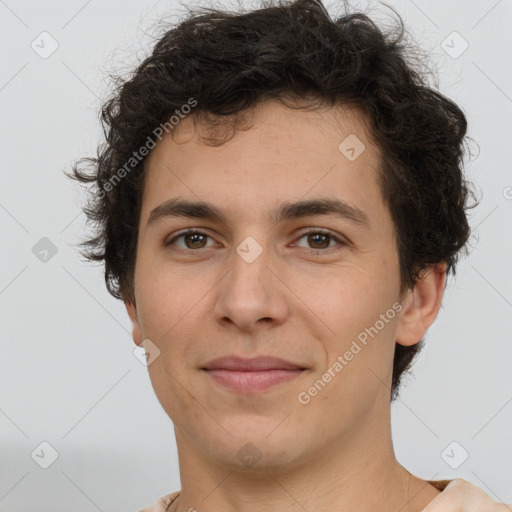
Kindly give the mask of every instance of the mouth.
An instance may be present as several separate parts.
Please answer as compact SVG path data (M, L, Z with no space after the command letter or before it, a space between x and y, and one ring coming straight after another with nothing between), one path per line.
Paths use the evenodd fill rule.
M289 382L294 379L303 374L307 369L301 366L282 359L271 357L259 357L251 359L246 359L232 356L234 357L226 357L214 360L201 368L214 382L232 391L240 393L258 393L269 389L275 386Z

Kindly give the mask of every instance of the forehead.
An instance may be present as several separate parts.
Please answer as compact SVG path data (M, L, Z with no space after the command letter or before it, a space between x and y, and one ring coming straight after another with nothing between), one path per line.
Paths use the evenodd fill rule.
M371 142L370 117L360 108L341 103L330 106L318 106L314 108L308 103L295 100L287 106L276 99L270 99L261 102L256 106L232 116L214 116L210 113L201 112L188 115L164 135L163 139L151 153L150 159L156 158L171 145L190 143L196 146L195 150L205 150L213 148L222 148L227 152L231 146L248 142L241 140L245 131L250 131L249 138L261 145L272 144L297 151L313 145L325 145L343 141L346 136L353 135L365 142L369 154L376 157L379 149ZM334 148L340 150L336 143ZM237 140L232 140L233 134Z
M377 179L377 171L380 161L379 151L370 136L368 120L361 110L340 105L315 111L290 108L274 100L267 100L245 115L248 124L230 132L231 124L222 124L216 128L191 116L186 118L160 141L150 154L146 163L146 176L143 200L143 215L149 216L149 210L172 197L186 197L194 201L203 200L237 210L268 209L287 200L318 195L341 199L358 204L359 208L383 206ZM216 145L205 143L205 139L227 139L223 144Z

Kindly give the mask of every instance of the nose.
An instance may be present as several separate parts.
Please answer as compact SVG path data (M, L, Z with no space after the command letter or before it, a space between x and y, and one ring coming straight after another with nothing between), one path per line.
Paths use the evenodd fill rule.
M274 324L278 325L284 322L289 312L289 296L286 292L286 287L277 275L276 270L272 269L272 264L268 249L264 250L253 260L254 254L247 256L255 248L248 245L241 244L231 260L232 266L220 283L213 314L217 322L225 324L232 324L245 331L251 331L263 325ZM249 247L249 251L243 251Z

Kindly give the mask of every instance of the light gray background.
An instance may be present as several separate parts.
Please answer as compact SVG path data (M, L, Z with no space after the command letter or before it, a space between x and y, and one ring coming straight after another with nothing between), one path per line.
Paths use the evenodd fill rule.
M145 368L134 355L129 321L123 305L107 294L100 268L83 263L73 247L82 237L85 217L80 211L80 187L62 175L75 159L93 154L101 137L97 112L106 89L105 72L128 68L144 56L152 39L148 32L159 17L179 12L174 1L110 0L27 1L0 0L1 65L0 70L1 165L0 218L2 236L0 278L1 345L0 368L0 511L133 511L148 505L161 496L180 488L173 427L155 397ZM480 152L467 167L468 176L483 193L480 206L471 214L471 224L476 229L472 255L460 263L456 280L451 282L441 313L427 336L428 343L399 401L393 407L393 432L398 460L412 472L426 479L463 477L484 488L495 499L512 503L512 279L510 271L512 204L511 142L512 76L510 65L512 1L390 0L417 41L431 52L432 63L440 68L439 90L456 101L468 115L469 133L480 146ZM59 43L57 51L43 60L30 45L45 30ZM447 55L440 44L455 30L470 44L457 59ZM31 452L50 454L38 446L45 440L58 452L58 459L45 471L31 457ZM31 250L45 236L57 247L57 254L42 263ZM470 456L456 471L441 456L453 441L460 443L448 451L453 466L466 449ZM389 20L389 10L372 1L370 15ZM461 40L447 40L455 52L460 50ZM354 7L366 8L369 2L353 2Z

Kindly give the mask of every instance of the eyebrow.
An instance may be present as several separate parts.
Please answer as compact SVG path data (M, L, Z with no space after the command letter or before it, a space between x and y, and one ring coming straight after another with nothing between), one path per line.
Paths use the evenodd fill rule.
M369 216L360 209L337 199L322 198L311 200L306 200L292 203L288 202L280 205L278 209L270 212L270 219L276 223L283 221L318 215L331 215L351 221L366 228L371 229ZM227 224L227 217L220 209L213 205L205 202L194 202L178 199L169 199L152 210L146 224L146 228L166 218L181 217L201 219Z

